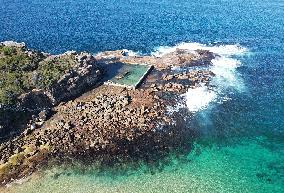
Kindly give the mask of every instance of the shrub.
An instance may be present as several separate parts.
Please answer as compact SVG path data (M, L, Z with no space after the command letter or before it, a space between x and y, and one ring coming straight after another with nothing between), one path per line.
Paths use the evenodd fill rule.
M0 74L1 72L0 81L0 104L13 104L17 102L17 98L18 96L35 88L43 89L47 89L58 80L71 68L75 65L75 56L71 55L64 55L50 58L46 59L44 55L40 53L29 51L29 53L26 52L25 48L22 48L7 46L0 45Z
M11 55L15 53L16 52L16 48L12 47L5 46L2 48L2 53L3 51L4 55Z
M34 88L30 80L31 75L32 71L36 69L38 65L37 63L44 58L42 54L38 54L36 53L32 56L28 56L24 49L15 47L5 46L0 46L0 74L1 72L0 80L0 104L11 104L15 103L18 96L31 89Z
M21 74L20 74L16 72L2 72L2 74L0 77L0 103L3 104L11 104L15 102L17 96L24 92L24 89L22 85Z
M48 88L58 80L59 80L61 76L65 74L68 70L75 65L75 57L73 56L59 56L61 57L56 57L51 59L47 59L39 63L39 66L37 70L39 78L38 77L38 81L36 85L39 88L46 89Z

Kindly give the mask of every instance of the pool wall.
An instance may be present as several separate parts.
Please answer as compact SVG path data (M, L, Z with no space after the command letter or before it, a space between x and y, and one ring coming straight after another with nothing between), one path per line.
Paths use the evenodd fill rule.
M145 72L138 80L135 84L131 85L126 84L122 84L115 82L111 80L109 80L103 83L106 85L115 86L117 86L124 87L128 89L136 89L140 86L143 81L151 71L154 67L152 65L150 66L149 66L147 70ZM149 65L145 65L143 66L147 66Z

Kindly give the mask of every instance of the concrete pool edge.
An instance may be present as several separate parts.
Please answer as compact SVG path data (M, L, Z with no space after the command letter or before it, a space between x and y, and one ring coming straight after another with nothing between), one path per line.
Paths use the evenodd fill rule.
M139 86L151 71L152 71L154 67L153 65L141 64L136 64L134 65L146 66L148 67L144 74L143 74L137 82L133 85L121 84L113 82L114 81L109 80L105 82L104 81L104 85L115 86L124 87L128 89L137 89ZM129 65L128 63L127 65Z

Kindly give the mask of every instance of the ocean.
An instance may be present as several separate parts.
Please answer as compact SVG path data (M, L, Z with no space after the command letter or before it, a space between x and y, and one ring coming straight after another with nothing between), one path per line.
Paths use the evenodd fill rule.
M21 0L0 0L0 41L11 40L27 43L27 47L51 53L60 53L70 50L85 51L96 53L107 50L128 49L137 54L147 54L160 55L170 52L176 48L193 49L207 49L219 55L212 63L211 70L217 75L212 79L213 89L203 87L189 90L182 98L186 108L193 113L193 118L188 124L198 134L194 141L189 142L193 147L191 151L178 156L169 155L166 163L160 163L164 167L154 168L142 163L138 167L125 166L124 169L111 168L100 170L93 168L85 172L72 168L68 169L54 168L44 171L42 177L10 186L10 192L32 193L43 192L64 193L91 192L258 192L269 193L284 192L284 34L284 0L264 0L160 0L118 0L114 1L102 0Z

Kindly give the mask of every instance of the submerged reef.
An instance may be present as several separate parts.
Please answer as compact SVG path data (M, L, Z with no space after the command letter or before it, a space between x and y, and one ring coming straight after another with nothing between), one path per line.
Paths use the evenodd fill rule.
M14 180L27 176L45 166L52 164L72 163L77 161L88 165L99 160L106 164L119 160L142 160L148 162L154 162L157 157L162 157L178 147L190 148L190 139L194 138L195 133L189 128L187 122L191 114L186 108L180 111L170 111L168 107L176 106L181 95L185 93L187 89L209 84L211 78L215 75L206 68L198 69L193 67L209 67L215 56L212 52L201 50L190 51L179 49L167 54L142 56L138 55L130 55L127 50L107 51L95 55L84 52L79 53L71 51L58 55L43 53L27 49L24 44L12 42L3 42L0 46L0 69L3 74L0 83L0 101L1 105L0 132L2 139L0 143L0 183L4 185ZM103 84L108 80L116 77L123 78L129 76L129 72L123 72L123 76L111 72L113 68L119 68L125 64L146 65L152 66L153 70L144 76L139 88L133 89L123 86L114 86Z

